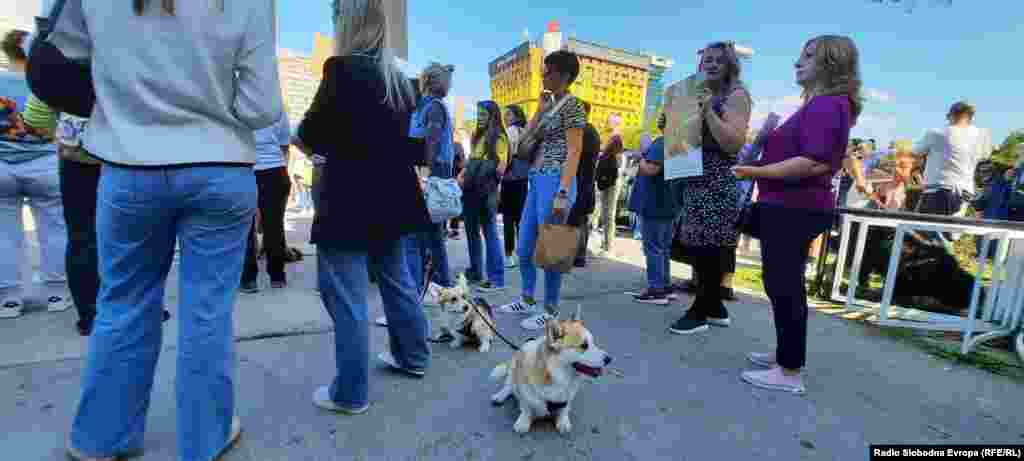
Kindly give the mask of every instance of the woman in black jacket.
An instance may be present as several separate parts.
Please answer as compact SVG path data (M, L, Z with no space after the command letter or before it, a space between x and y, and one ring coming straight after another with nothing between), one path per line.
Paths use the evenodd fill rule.
M367 295L370 272L375 276L382 296L390 337L390 351L377 356L388 366L414 376L423 376L429 362L428 327L414 283L404 264L400 241L403 236L429 229L431 223L413 165L418 157L409 138L410 118L414 105L413 90L396 66L387 44L387 27L380 0L340 0L335 3L336 55L325 62L323 78L314 100L299 129L297 141L326 157L331 179L323 184L323 198L313 220L312 240L318 247L318 274L322 300L335 325L337 376L331 385L319 388L314 394L314 403L321 408L356 415L368 410L369 336Z

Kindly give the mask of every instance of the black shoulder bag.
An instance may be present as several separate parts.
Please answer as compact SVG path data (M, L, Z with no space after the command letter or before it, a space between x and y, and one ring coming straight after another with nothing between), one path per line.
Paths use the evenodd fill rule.
M36 17L37 35L32 41L26 72L28 84L33 94L49 106L53 110L85 118L90 118L96 100L91 67L91 60L75 60L67 58L57 47L47 40L56 25L67 0L57 0L48 18Z

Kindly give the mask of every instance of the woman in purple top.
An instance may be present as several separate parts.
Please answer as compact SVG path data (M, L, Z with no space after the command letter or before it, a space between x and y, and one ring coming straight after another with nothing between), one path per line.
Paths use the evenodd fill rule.
M776 353L751 353L747 358L768 370L743 372L743 380L758 387L801 393L805 391L800 372L805 365L808 312L804 274L810 243L829 227L835 201L830 180L841 168L851 128L862 110L859 53L851 38L839 36L821 36L807 42L796 65L796 80L804 89L804 105L781 126L768 136L761 160L752 166L737 166L732 169L739 178L755 178L759 189L758 205L755 209L754 222L759 223L765 289L772 303L777 340Z

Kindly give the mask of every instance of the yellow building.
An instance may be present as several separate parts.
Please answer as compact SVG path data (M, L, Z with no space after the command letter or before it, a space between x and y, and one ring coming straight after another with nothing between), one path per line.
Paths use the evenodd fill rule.
M544 55L543 49L526 42L490 63L489 68L489 73L491 80L492 99L501 106L518 105L526 112L527 117L532 117L538 106L542 85L542 73L541 68Z
M604 137L611 131L610 120L621 119L620 129L624 131L643 127L650 61L649 57L569 38L561 47L578 55L580 59L580 75L569 91L591 105L591 121ZM537 107L542 85L542 65L544 54L543 48L527 42L490 63L489 70L491 81L492 98L502 106L514 104L522 106L528 117L532 117Z
M321 78L320 73L313 73L312 58L287 50L279 50L278 63L283 100L291 123L295 125L301 122L311 104L319 85Z

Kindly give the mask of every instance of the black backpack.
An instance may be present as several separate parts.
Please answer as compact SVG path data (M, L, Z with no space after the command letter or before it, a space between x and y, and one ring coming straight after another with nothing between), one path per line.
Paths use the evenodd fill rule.
M603 191L613 186L617 183L619 170L618 157L607 155L599 161L596 168L596 183L599 191Z
M48 18L36 17L37 35L31 44L26 73L26 79L33 94L55 111L86 118L91 116L96 99L90 60L75 60L67 58L57 47L47 41L60 16L65 4L65 0L57 0Z
M470 159L466 164L464 170L464 182L463 189L464 193L469 192L480 195L488 195L497 191L500 180L497 174L498 159L495 153L488 153L488 158L484 159ZM486 142L482 140L479 142Z

